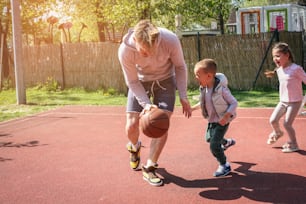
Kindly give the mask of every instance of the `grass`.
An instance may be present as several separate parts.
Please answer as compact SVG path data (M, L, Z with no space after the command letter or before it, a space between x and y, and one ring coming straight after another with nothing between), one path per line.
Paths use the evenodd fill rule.
M239 104L239 107L249 108L256 107L274 107L277 103L279 99L279 96L278 91L273 90L265 91L247 91L231 90L232 94L234 95L237 100ZM189 91L188 95L189 97L190 98L194 98L199 94L198 91ZM196 100L192 100L189 102L194 103L195 101Z
M0 122L33 114L57 108L58 107L66 105L101 105L124 106L126 103L126 96L122 94L119 94L112 90L104 91L87 91L83 89L69 89L61 91L49 91L45 89L31 88L26 89L26 105L16 105L16 92L12 89L0 91ZM239 102L239 107L274 107L278 100L278 91L239 91L233 90L233 94ZM191 104L195 104L197 101L199 93L197 90L193 91L188 91L188 95ZM179 100L177 99L176 106L180 106Z
M110 92L105 93L101 91L87 91L83 89L69 89L61 91L48 91L43 89L31 88L26 89L26 105L17 105L16 94L15 90L10 89L8 90L4 90L0 92L0 122L19 117L30 115L48 110L54 109L61 106L68 105L121 105L125 104L125 97L126 96Z

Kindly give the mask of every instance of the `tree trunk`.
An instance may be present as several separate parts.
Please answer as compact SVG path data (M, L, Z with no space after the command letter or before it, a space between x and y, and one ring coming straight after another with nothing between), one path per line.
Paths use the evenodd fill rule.
M99 41L101 42L105 42L106 41L106 37L105 32L106 23L102 22L97 22L98 28Z
M3 52L3 59L2 63L3 67L2 66L3 70L3 75L4 79L7 79L9 75L9 63L8 61L9 53L7 45L7 35L5 32L4 37Z
M220 29L221 35L223 35L225 31L224 30L224 19L222 14L220 11L219 17Z
M222 12L223 8L222 9L222 4L220 4L219 7L219 17L220 31L222 36L224 33L224 17Z

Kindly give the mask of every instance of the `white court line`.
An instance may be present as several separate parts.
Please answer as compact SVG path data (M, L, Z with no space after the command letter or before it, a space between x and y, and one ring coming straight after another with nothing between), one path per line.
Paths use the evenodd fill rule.
M50 111L52 112L40 113L36 115L28 116L24 118L19 118L6 121L2 122L0 122L0 126L4 127L6 125L11 125L12 121L14 124L24 122L30 120L34 118L41 118L54 115L53 116L53 118L54 118L58 117L55 115L95 115L106 116L115 117L113 116L120 117L125 117L125 112L121 113L100 113L92 112L88 113L80 112L62 112ZM234 122L238 119L262 119L267 120L271 117L269 116L265 117L259 116L240 116L242 117L237 116L237 118L232 122ZM179 115L175 114L171 116L177 118L185 118L187 119L183 114ZM306 117L296 117L295 120L306 120ZM194 118L203 118L203 116L199 115L195 115L197 116L192 116L191 119Z
M46 113L38 115L35 117L44 116L52 115L55 113L55 114L66 115L93 115L110 116L124 116L125 118L125 112L123 113L97 113L93 112L89 113L80 112L49 112L51 113ZM271 117L269 116L264 117L262 116L237 116L236 120L237 119L268 119ZM185 116L183 114L179 115L175 114L171 116L177 118L185 118ZM306 120L306 117L296 117L295 120ZM199 115L195 115L197 116L193 116L190 118L203 118L203 116Z
M7 125L12 125L12 123L16 124L28 121L34 118L44 118L50 116L50 118L57 118L58 115L62 115L58 117L60 117L66 115L93 115L110 116L116 116L125 117L125 113L120 114L102 113L93 113L95 112L89 113L82 113L72 112L74 113L68 112L54 112L54 111L52 112L40 113L36 115L27 116L23 118L18 118L6 121L0 122L0 127L4 127Z

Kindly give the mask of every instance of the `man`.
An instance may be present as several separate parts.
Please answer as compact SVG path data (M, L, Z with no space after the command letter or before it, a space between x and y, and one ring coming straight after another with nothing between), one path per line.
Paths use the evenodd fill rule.
M141 113L157 107L165 110L170 117L174 109L176 88L178 90L181 104L183 109L183 114L187 117L191 117L191 108L187 96L187 68L184 59L180 41L174 33L166 29L157 27L147 20L141 20L138 24L125 35L119 48L118 55L119 59L124 75L126 83L129 89L128 94L126 114L126 133L129 140L127 148L130 153L130 165L132 169L137 170L140 162L140 155L141 143L139 139L139 120ZM157 162L160 155L167 140L168 132L161 137L151 140L149 157L146 164L142 166L143 178L150 184L156 186L163 185L163 180L154 172L157 168Z

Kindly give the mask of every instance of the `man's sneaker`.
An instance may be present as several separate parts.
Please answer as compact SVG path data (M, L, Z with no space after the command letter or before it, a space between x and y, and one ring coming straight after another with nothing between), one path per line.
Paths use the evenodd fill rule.
M279 138L283 136L283 132L281 131L278 133L277 133L273 131L269 136L267 141L267 145L268 144L270 145L276 142Z
M138 141L138 147L137 151L133 150L132 144L129 142L126 147L127 147L127 149L130 153L130 167L134 170L138 170L138 169L140 162L140 157L141 143L142 142Z
M227 143L223 145L221 145L221 146L224 151L228 149L230 147L234 145L236 144L234 143L236 143L234 139L227 139Z
M159 186L163 185L163 180L157 176L155 172L157 165L155 166L151 166L146 168L145 166L142 166L143 179L147 181L150 184L154 186Z
M229 163L227 163L223 165L219 165L219 166L216 172L215 172L213 176L216 177L224 176L228 175L231 171L231 168Z

